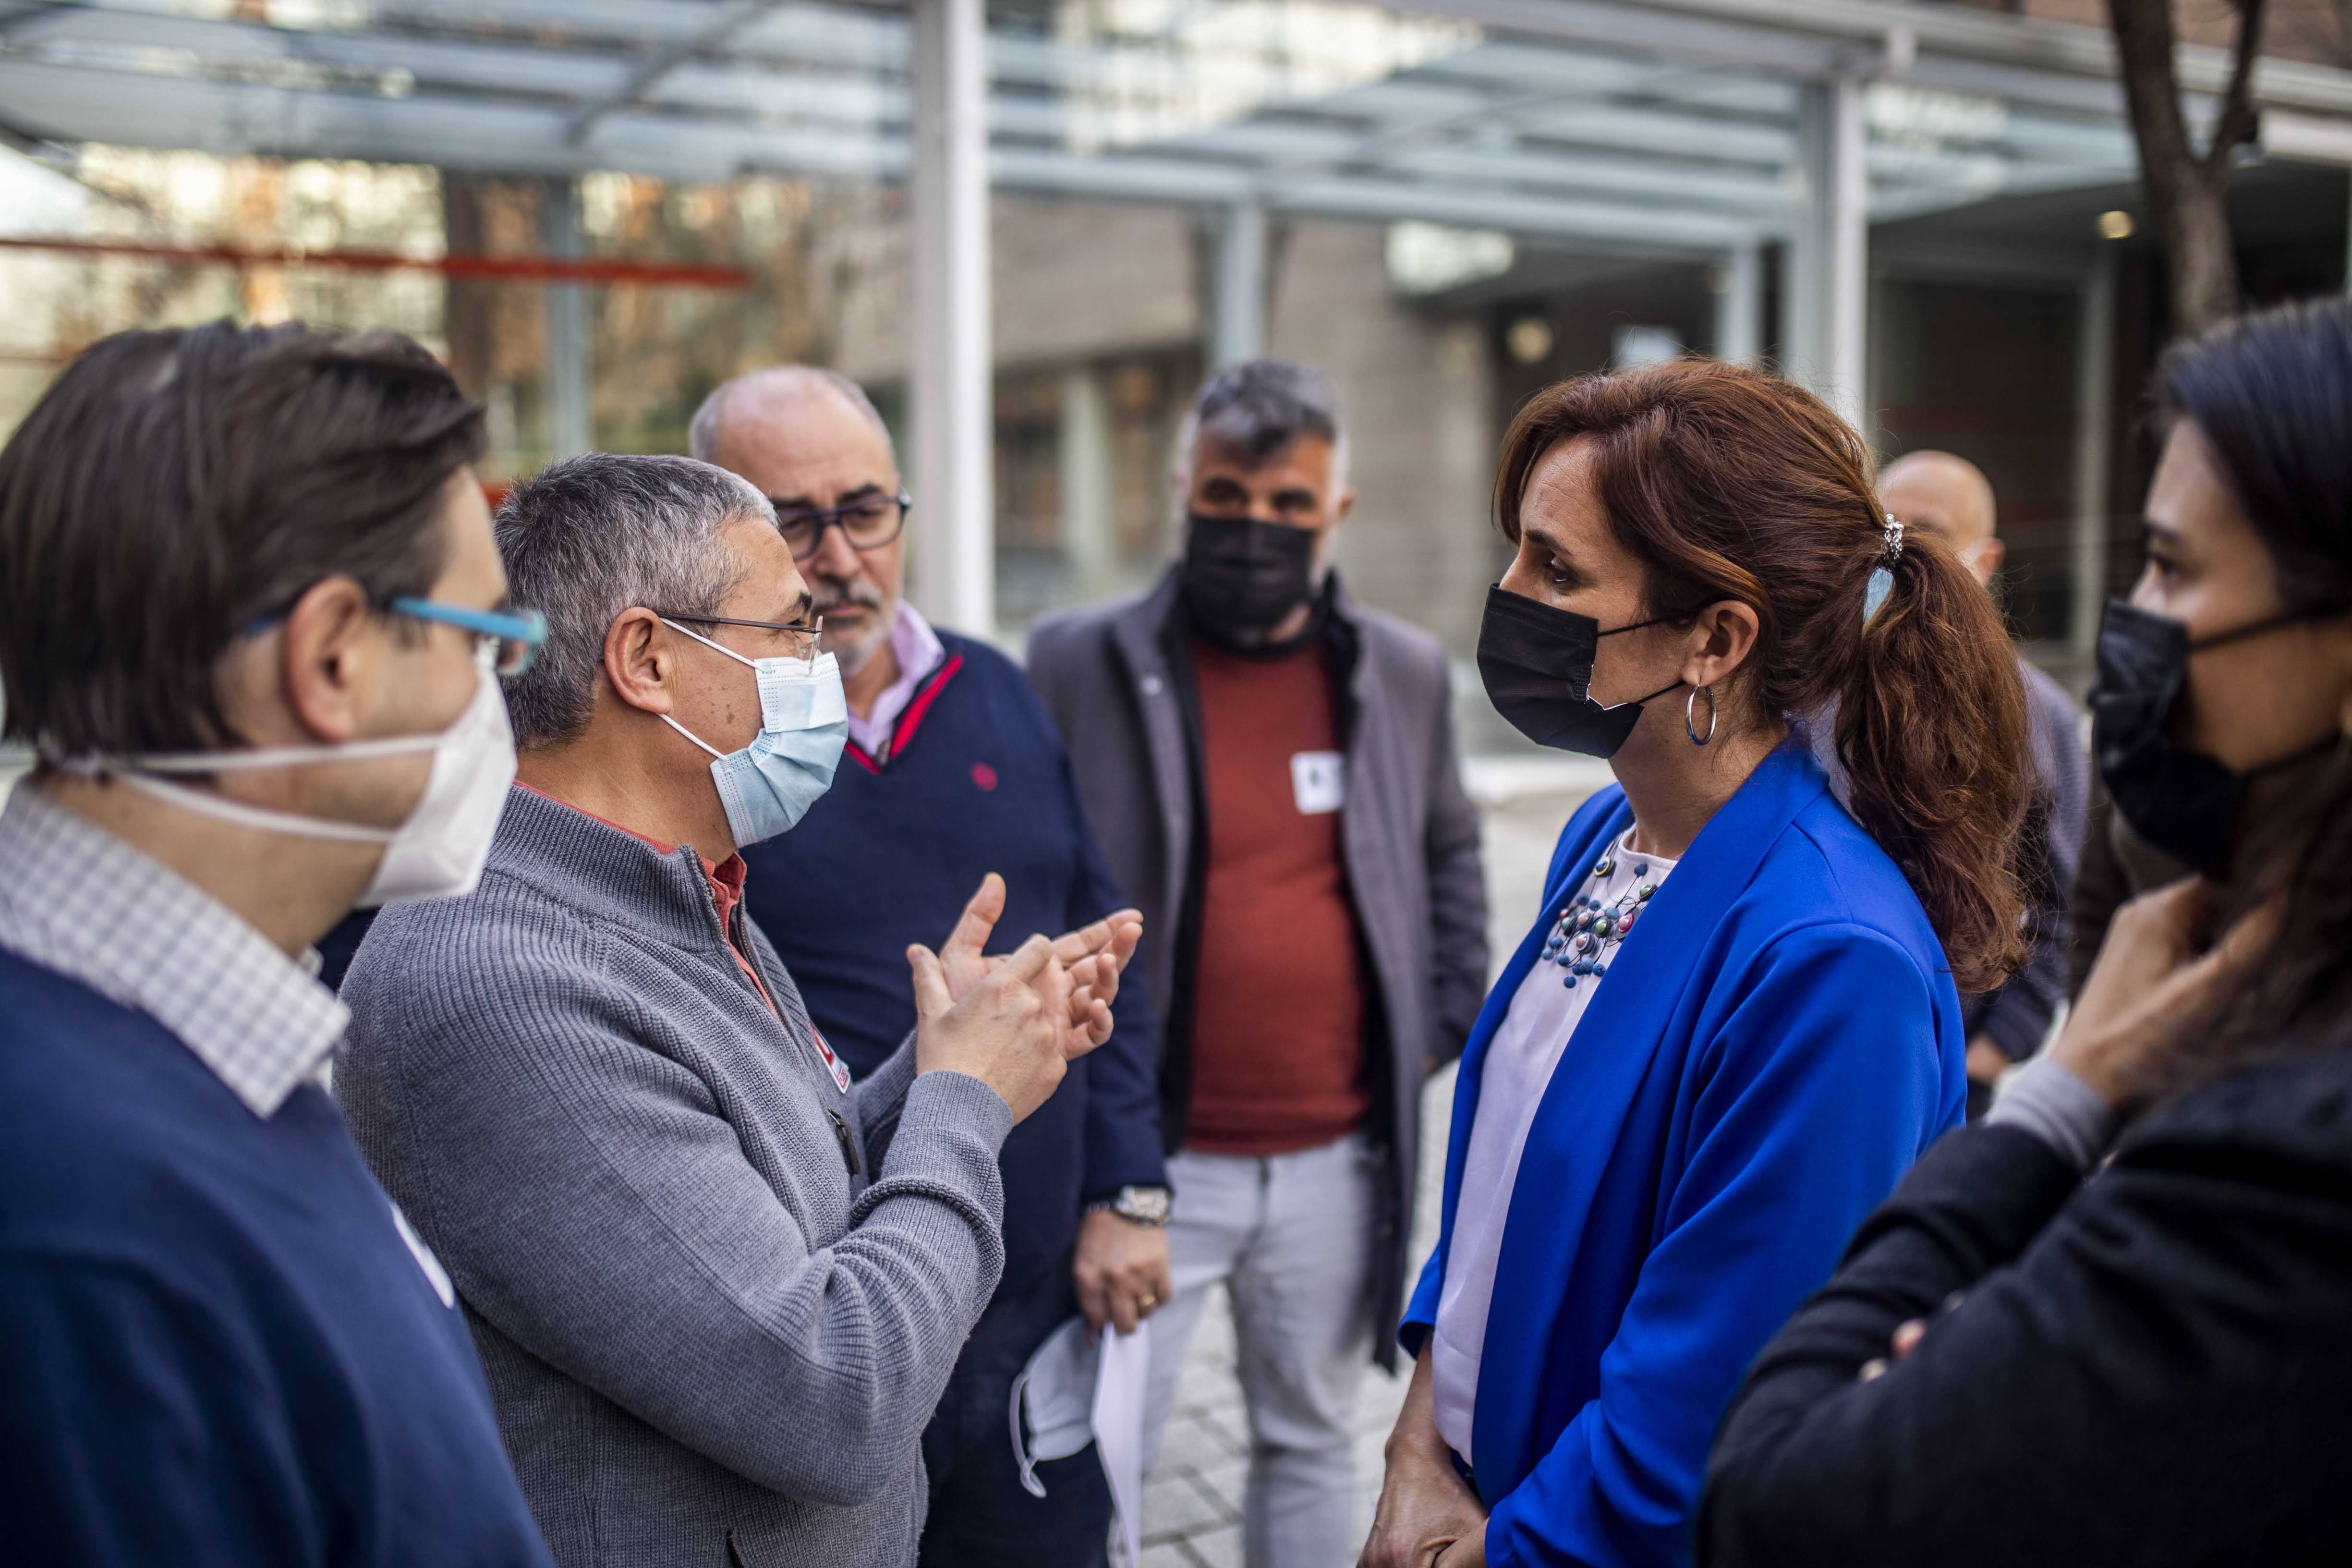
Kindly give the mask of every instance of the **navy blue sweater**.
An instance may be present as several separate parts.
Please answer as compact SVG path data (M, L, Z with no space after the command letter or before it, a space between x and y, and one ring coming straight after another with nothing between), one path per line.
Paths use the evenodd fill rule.
M747 907L788 965L818 1026L858 1075L872 1070L916 1022L905 948L916 941L938 948L987 871L1004 877L1008 901L990 951L1008 951L1033 933L1057 935L1125 906L1078 802L1059 734L1024 672L998 651L968 638L940 633L947 660L922 683L896 725L887 759L850 745L830 790L792 832L748 850ZM1082 1203L1131 1184L1164 1183L1150 1003L1133 968L1115 1004L1112 1039L1076 1063L1051 1100L1013 1131L1003 1150L1007 1258L1000 1298L1029 1289L1073 1243Z
M542 1568L551 1562L507 1460L470 1336L397 1232L389 1201L364 1167L335 1105L319 1086L299 1088L271 1118L257 1118L164 1026L58 973L0 951L0 1563Z

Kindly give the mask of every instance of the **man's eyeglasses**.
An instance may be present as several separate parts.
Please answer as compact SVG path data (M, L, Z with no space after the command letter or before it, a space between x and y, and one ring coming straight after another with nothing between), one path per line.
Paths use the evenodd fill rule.
M546 619L537 609L505 612L481 611L414 596L400 596L391 600L388 606L393 612L418 619L449 625L474 634L478 646L495 648L493 668L499 677L512 679L530 669L548 635Z
M903 530L907 511L912 505L912 497L902 489L893 497L874 497L832 509L793 509L769 498L777 509L778 526L795 561L806 560L819 551L826 529L837 527L853 548L862 552L881 548L896 540Z
M814 653L816 641L822 631L822 617L815 623L775 623L760 620L704 615L690 615L655 610L655 614L664 619L700 626L737 626L752 627L785 635L793 639L790 645L793 650L788 657L808 658Z

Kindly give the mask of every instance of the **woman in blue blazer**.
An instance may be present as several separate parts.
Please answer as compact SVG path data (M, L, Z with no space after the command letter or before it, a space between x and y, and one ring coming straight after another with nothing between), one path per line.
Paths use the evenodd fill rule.
M1367 1568L1672 1564L1688 1561L1690 1524L1709 1437L1747 1363L1801 1299L1828 1278L1850 1233L1964 1106L1957 984L1991 986L2022 956L2013 845L2024 798L2025 712L2016 661L1990 599L1948 552L1882 515L1863 441L1812 395L1753 371L1688 360L1558 384L1529 403L1507 437L1497 500L1517 558L1488 599L1479 666L1496 709L1538 742L1609 757L1616 779L1570 819L1549 866L1543 909L1489 997L1460 1064L1439 1238L1401 1328L1415 1376L1394 1434ZM1838 784L1812 760L1806 718L1833 727Z

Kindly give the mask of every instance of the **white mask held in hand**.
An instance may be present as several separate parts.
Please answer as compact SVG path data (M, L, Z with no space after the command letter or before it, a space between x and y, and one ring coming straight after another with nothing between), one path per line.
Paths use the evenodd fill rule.
M356 902L361 908L463 895L476 887L517 770L517 757L507 709L493 667L493 650L485 648L477 660L478 686L473 698L449 728L437 733L366 739L338 744L57 761L68 773L118 775L126 784L187 809L248 827L297 836L385 846L377 871ZM253 805L152 775L226 773L329 762L343 763L432 752L432 767L425 790L405 820L396 829L319 818Z
M663 623L755 671L763 726L745 749L722 753L666 714L663 721L712 757L710 767L733 839L739 847L757 844L791 830L830 786L847 736L845 699L835 657L827 652L807 660L788 658L748 658L667 618Z

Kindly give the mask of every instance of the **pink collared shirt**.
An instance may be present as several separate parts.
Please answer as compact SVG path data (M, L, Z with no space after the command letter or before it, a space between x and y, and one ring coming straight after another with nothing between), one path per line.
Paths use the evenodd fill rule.
M944 663L947 653L938 636L910 603L900 600L888 642L898 667L898 677L877 699L869 713L862 718L853 710L847 720L849 738L871 757L887 758L894 728L921 683Z

